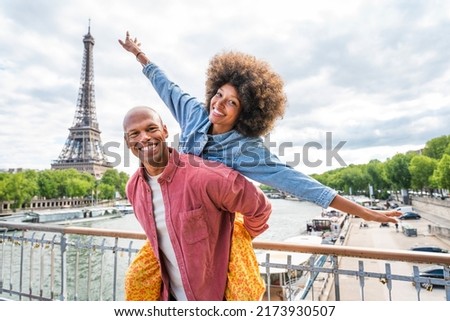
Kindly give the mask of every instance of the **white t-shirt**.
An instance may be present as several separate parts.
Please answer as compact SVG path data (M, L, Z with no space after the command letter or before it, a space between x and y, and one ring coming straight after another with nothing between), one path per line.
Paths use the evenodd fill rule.
M179 301L186 301L187 299L184 289L174 250L169 236L165 218L165 208L160 185L157 180L162 175L160 174L156 176L147 175L149 184L152 190L154 214L156 225L159 246L163 255L162 259L163 259L168 272L171 284L170 285L172 295Z

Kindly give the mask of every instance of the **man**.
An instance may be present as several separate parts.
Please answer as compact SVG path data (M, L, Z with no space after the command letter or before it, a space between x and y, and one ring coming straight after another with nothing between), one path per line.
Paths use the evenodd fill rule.
M235 212L240 212L243 216L243 224L251 237L256 237L268 228L267 221L271 212L271 205L261 191L239 173L219 163L214 163L189 154L181 154L166 145L168 131L156 111L148 107L133 107L126 115L123 122L124 136L127 146L140 161L140 167L129 180L127 186L127 197L132 205L137 218L144 230L159 263L162 281L160 296L160 300L224 300L227 283L227 276Z

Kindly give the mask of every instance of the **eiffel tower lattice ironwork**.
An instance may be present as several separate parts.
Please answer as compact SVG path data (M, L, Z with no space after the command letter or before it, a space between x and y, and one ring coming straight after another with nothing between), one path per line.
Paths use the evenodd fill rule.
M97 178L100 178L106 170L113 167L107 159L102 146L99 127L97 120L95 102L94 80L93 53L94 39L90 33L90 25L88 26L88 33L83 37L84 49L80 86L75 115L72 127L69 128L69 135L59 156L51 165L51 169L63 169L74 168L83 172L89 172Z

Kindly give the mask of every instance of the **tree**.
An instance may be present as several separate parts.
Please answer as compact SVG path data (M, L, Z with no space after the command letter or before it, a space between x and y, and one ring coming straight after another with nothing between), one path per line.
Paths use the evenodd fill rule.
M395 188L400 189L409 189L411 186L411 174L409 171L409 165L411 158L412 160L412 155L402 154L400 153L395 155L392 158L387 160L385 164L386 174L389 181L393 184Z
M411 175L411 187L417 190L430 189L431 185L431 178L435 169L437 165L437 160L434 159L427 156L421 155L415 155L411 160L410 164L408 168Z
M433 175L433 177L437 183L438 183L440 188L446 189L450 189L450 155L445 154L441 159L437 165L436 169Z
M109 169L107 170L106 170L101 179L101 184L103 184L111 186L114 188L114 193L117 192L121 195L124 199L126 195L125 191L125 187L129 177L127 173L121 172L120 173L115 169Z
M441 159L450 144L450 135L442 135L444 136L437 137L432 139L427 142L425 146L423 151L423 155L427 156L434 159L439 160Z
M445 154L450 155L450 143L445 150L444 152L444 156Z
M38 173L37 184L39 189L37 197L38 196L44 197L49 199L53 198L57 198L59 196L59 192L58 183L55 175L56 171L52 170L44 170Z
M366 170L367 174L370 178L371 185L374 187L375 193L377 198L383 198L383 199L387 198L387 191L389 184L386 178L385 171L385 165L381 161L377 160L372 160L366 165ZM380 190L382 194L378 195L378 190Z
M393 159L388 159L385 163L385 170L387 179L390 181L396 194L398 200L398 196L397 192L400 188L402 191L403 202L408 205L409 199L407 190L411 187L411 175L409 171L409 164L414 154L399 154L394 155Z
M8 200L8 197L6 189L8 178L8 174L6 173L0 173L0 202Z
M67 195L65 196L72 197L83 197L88 196L90 191L92 190L92 186L89 181L84 180L80 177L76 177L72 178L69 178L66 182L67 184L66 189Z
M367 191L370 182L369 177L365 171L364 171L362 166L358 165L350 165L344 169L340 173L340 179L343 185L342 188L346 193L350 193L350 188L354 192L358 192Z
M115 198L115 187L111 185L102 183L101 182L98 186L98 195L100 199L107 199L111 200Z
M120 185L118 191L120 195L122 198L126 198L126 185L128 181L129 177L129 175L128 174L124 172L120 172L119 174L120 180Z
M22 207L24 204L29 203L36 194L38 190L37 182L31 178L26 178L32 176L28 174L30 173L21 172L10 175L5 183L5 192L7 196L8 200L12 201L11 208L15 210Z

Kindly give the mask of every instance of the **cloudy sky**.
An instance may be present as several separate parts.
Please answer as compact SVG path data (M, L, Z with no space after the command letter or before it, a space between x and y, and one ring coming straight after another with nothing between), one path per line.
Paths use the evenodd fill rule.
M450 133L450 36L450 1L369 1L227 0L159 0L109 1L81 0L1 0L0 8L0 169L17 168L48 169L53 159L57 159L68 136L74 118L80 81L84 36L91 20L91 34L95 38L94 59L96 106L103 144L117 141L120 145L115 152L122 156L117 169L131 173L137 162L124 156L121 123L126 110L136 105L147 105L159 108L173 136L179 128L156 94L133 56L118 45L118 39L124 37L127 30L142 41L142 50L186 91L199 98L204 99L205 70L212 55L225 49L244 51L269 62L285 81L288 105L285 117L278 122L270 138L273 151L305 173L318 173L347 164L362 164L374 159L384 161L397 153L422 148L429 139ZM326 145L335 151L326 153Z

